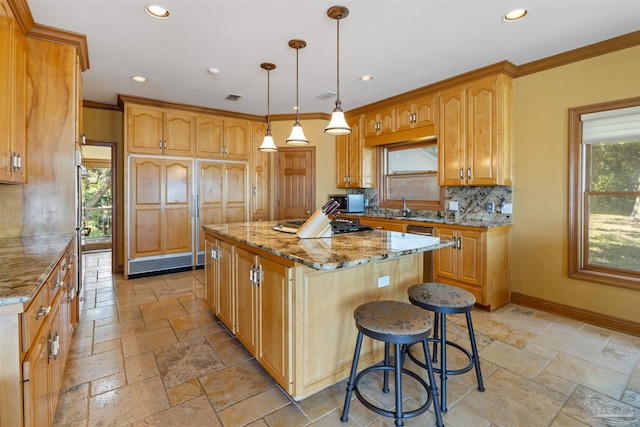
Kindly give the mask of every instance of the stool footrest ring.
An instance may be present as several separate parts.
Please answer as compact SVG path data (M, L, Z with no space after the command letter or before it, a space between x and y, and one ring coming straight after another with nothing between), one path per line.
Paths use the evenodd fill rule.
M380 415L388 417L394 418L396 414L395 411L385 409L377 406L372 403L364 396L360 392L358 385L362 377L374 371L389 371L393 372L395 369L395 365L382 365L378 364L364 369L355 378L353 389L358 400L368 409ZM402 373L410 376L420 383L424 388L427 394L427 399L425 403L415 410L407 412L403 412L403 418L412 418L420 415L428 409L432 402L433 398L430 387L424 379L414 372L403 367L401 370Z
M468 372L473 369L474 365L473 357L470 351L469 351L456 343L450 341L446 341L446 344L451 346L461 351L467 356L469 360L469 364L463 368L455 369L447 369L446 375L456 375ZM423 362L415 357L410 350L413 344L408 346L407 350L407 354L412 361L422 368L427 369L427 365ZM441 341L430 337L427 341L432 342L436 342L441 344ZM442 373L440 368L433 367L433 373Z

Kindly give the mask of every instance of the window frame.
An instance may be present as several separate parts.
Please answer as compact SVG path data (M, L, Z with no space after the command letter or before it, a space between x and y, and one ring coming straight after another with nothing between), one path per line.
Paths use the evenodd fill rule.
M397 143L378 146L377 156L379 161L378 168L378 184L379 191L378 204L380 208L399 209L403 209L403 201L400 199L387 199L385 178L387 170L387 162L386 151L389 149L394 150L416 148L429 145L437 145L437 141L428 138L427 140L415 141L403 143ZM439 201L412 200L407 198L406 202L412 210L444 210L444 186L439 185ZM436 179L439 179L439 171L436 169Z
M588 222L586 217L584 197L590 190L582 188L582 184L587 177L583 167L584 163L582 152L582 123L581 116L585 114L630 107L640 106L640 96L621 100L601 103L569 109L569 193L568 204L569 258L569 277L572 278L626 288L640 290L640 273L632 271L598 266L587 265L586 256L588 249L588 242L584 237L587 232Z

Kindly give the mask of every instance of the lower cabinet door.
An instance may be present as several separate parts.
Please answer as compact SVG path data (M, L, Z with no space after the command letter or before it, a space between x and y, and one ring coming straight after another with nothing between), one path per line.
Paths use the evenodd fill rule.
M52 417L50 389L49 385L51 381L48 360L49 355L48 328L45 327L39 336L32 345L32 349L23 363L23 377L24 381L23 385L24 403L24 422L26 427L37 427L51 425Z
M258 291L259 287L258 282L258 256L240 248L235 247L234 257L236 265L236 288L235 286L237 304L236 309L236 337L252 354L256 355L256 349L258 322L257 317Z
M234 290L233 250L233 246L223 241L219 241L218 246L218 264L219 272L218 291L218 304L216 307L216 315L231 332L235 334L236 331L234 319L235 301Z
M291 380L292 376L291 367L292 335L291 326L292 294L292 273L290 268L260 257L261 282L259 289L260 302L259 321L259 340L257 359L263 366L287 392L292 393Z

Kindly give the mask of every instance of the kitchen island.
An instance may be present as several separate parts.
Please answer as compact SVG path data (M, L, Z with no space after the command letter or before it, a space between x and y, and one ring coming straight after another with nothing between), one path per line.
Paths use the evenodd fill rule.
M357 334L353 319L353 310L363 302L386 299L407 301L406 288L423 281L423 253L453 245L450 241L442 242L437 238L412 234L376 230L336 235L330 238L300 239L295 235L274 230L275 222L248 222L208 226L203 226L205 237L206 300L219 319L256 358L259 362L294 399L302 399L348 376ZM360 361L362 368L381 359L383 345L368 341L363 344Z

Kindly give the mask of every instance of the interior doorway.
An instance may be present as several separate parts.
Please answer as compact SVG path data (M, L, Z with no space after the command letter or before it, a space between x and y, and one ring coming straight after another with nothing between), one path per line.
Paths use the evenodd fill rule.
M276 161L275 210L277 219L298 219L305 218L315 211L315 146L306 146L304 147L291 147L279 148L275 161Z
M87 139L83 149L83 153L82 206L84 219L82 245L82 251L111 251L112 271L116 272L115 259L115 242L117 234L116 207L116 179L117 175L116 142L91 140Z

